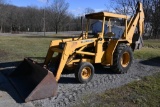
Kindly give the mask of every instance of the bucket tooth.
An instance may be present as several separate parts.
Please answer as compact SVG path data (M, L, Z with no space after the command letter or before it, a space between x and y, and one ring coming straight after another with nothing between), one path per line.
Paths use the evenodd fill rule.
M12 84L18 93L25 102L46 98L55 96L57 94L57 90L58 86L54 76L53 73L37 64L31 60L29 59L24 59L24 60L15 70L10 76L9 74L9 79Z

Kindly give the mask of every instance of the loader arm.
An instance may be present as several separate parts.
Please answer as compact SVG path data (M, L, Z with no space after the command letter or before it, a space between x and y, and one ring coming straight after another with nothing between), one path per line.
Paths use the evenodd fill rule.
M59 66L56 76L56 81L58 82L59 79L63 70L69 56L69 54L73 53L72 52L71 48L70 50L71 44L70 43L66 43L65 48L64 46L64 50L62 54L62 55Z
M45 58L44 65L47 66L50 61L51 60L54 53L54 48L59 46L60 41L61 42L72 41L72 38L69 38L69 39L55 40L51 41L47 54Z
M60 78L62 72L65 66L70 55L75 54L73 53L77 53L81 52L77 50L76 49L87 45L93 43L97 40L97 38L85 39L81 39L77 40L77 38L73 40L72 38L70 39L56 40L51 42L50 46L48 50L48 52L45 59L44 64L45 65L47 66L50 61L51 60L54 53L55 52L61 53L62 54L61 57L60 62L58 67L57 72L55 76L56 76L56 82L57 80L57 83ZM61 48L60 50L59 45L62 41L63 42L65 46L64 47L62 50ZM88 53L87 54L91 54L92 53ZM85 53L86 54L85 52L82 53ZM56 61L55 63L57 63Z
M137 5L136 14L131 18L129 23L127 27L126 26L127 36L123 36L123 39L125 39L134 46L132 46L133 50L135 49L139 49L141 48L143 44L142 35L144 32L144 13L142 3L138 2ZM138 31L135 35L136 26L138 29L137 29Z

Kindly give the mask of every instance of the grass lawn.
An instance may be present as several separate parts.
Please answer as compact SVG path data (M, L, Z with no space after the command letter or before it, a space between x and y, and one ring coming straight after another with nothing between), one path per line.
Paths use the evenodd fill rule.
M44 37L43 36L39 37L33 36L35 37L29 36L0 36L0 62L1 62L18 61L23 60L24 57L33 57L33 59L39 59L44 58L47 52L51 40L55 39L50 36Z
M137 50L134 52L134 56L137 60L137 58L140 59L148 59L158 57L160 57L160 40L145 40L144 42L144 46L141 50Z

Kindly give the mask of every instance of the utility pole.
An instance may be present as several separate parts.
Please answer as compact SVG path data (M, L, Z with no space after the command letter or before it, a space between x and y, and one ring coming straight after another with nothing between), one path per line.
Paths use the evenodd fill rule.
M44 19L43 17L44 23L43 27L44 29L44 37L46 34L45 35L46 31L46 5L44 8ZM48 4L48 0L46 0L46 4L44 5Z
M47 8L44 8L44 35L45 37L46 27L46 21L45 18L46 20L45 9Z

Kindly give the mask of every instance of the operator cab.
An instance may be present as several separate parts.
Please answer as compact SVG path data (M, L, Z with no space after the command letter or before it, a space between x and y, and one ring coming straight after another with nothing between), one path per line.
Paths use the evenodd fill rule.
M126 24L127 22L128 17L125 15L121 15L113 13L105 12L100 12L96 13L93 13L85 15L85 16L87 20L86 33L86 35L87 33L89 38L96 37L100 37L105 39L106 38L118 38L116 39L122 38L122 36L126 35L124 34L125 26L124 27L120 26L119 27L114 19L118 19L120 18L126 20Z

